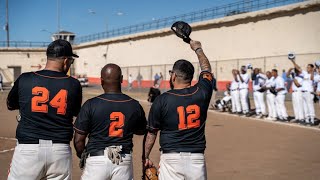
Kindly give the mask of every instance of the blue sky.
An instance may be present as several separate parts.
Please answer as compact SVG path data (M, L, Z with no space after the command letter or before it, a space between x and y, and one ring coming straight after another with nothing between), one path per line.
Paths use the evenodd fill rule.
M237 1L233 0L148 0L60 0L61 5L60 22L62 30L74 32L78 36L88 35L99 32L105 31L107 26L110 29L151 21L152 20L194 11L226 4ZM10 41L51 41L49 32L57 32L57 0L9 0L9 15ZM0 0L0 41L6 41L6 33L3 28L5 24L5 0ZM45 29L48 31L41 31Z

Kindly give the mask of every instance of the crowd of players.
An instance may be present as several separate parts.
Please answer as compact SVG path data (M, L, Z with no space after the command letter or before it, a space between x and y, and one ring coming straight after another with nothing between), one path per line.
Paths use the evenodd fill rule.
M277 69L273 69L264 73L260 68L253 68L251 64L241 67L240 71L235 69L232 70L233 79L231 83L227 85L227 90L223 99L217 101L216 108L220 109L229 108L231 113L247 116L251 116L250 111L249 90L250 76L248 71L251 71L251 76L253 93L253 97L255 108L255 114L257 118L263 118L270 120L286 122L290 121L285 104L285 99L288 93L292 91L292 104L294 112L294 118L291 122L299 123L305 125L312 126L316 126L315 117L315 110L314 99L320 98L320 61L315 62L315 65L309 63L304 71L295 61L295 56L293 53L289 53L288 58L293 66L286 73L285 77L292 80L291 87L286 85L285 79L279 75ZM266 93L266 98L264 97Z

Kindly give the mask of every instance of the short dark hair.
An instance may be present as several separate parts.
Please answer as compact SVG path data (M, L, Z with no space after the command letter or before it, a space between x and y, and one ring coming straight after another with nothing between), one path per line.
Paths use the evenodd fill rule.
M278 70L276 69L273 69L271 70L275 72L278 73Z
M314 68L314 65L313 64L307 64L312 67L310 68Z
M192 81L194 73L194 67L189 61L182 59L180 59L174 63L173 68L172 70L176 73L178 77L181 77L183 81L190 82Z

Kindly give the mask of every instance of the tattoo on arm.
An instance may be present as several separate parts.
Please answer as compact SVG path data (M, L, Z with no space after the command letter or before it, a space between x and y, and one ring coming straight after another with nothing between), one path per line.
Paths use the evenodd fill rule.
M144 150L143 159L148 159L152 149L154 145L155 141L157 137L157 132L148 132L145 136L144 140L145 142L143 143L144 147L143 148Z
M197 54L200 65L201 71L206 71L211 72L211 67L210 63L208 59L204 53L202 49L198 49L196 52L196 54Z

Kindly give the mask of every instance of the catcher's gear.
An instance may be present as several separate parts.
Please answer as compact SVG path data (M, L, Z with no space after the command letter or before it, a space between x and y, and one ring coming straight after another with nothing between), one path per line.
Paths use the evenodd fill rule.
M294 60L295 58L295 57L294 53L289 53L288 56L289 61L290 60Z
M86 162L86 160L89 154L85 148L83 152L82 152L79 164L80 169L83 170L85 166Z
M171 27L172 31L174 31L175 34L179 37L183 39L183 41L190 44L191 39L189 38L191 37L189 37L192 31L192 30L191 26L187 23L182 21L178 21L174 23Z
M150 168L146 168L144 171L144 174L142 178L144 180L158 180L158 178L157 169L154 167L148 167Z

